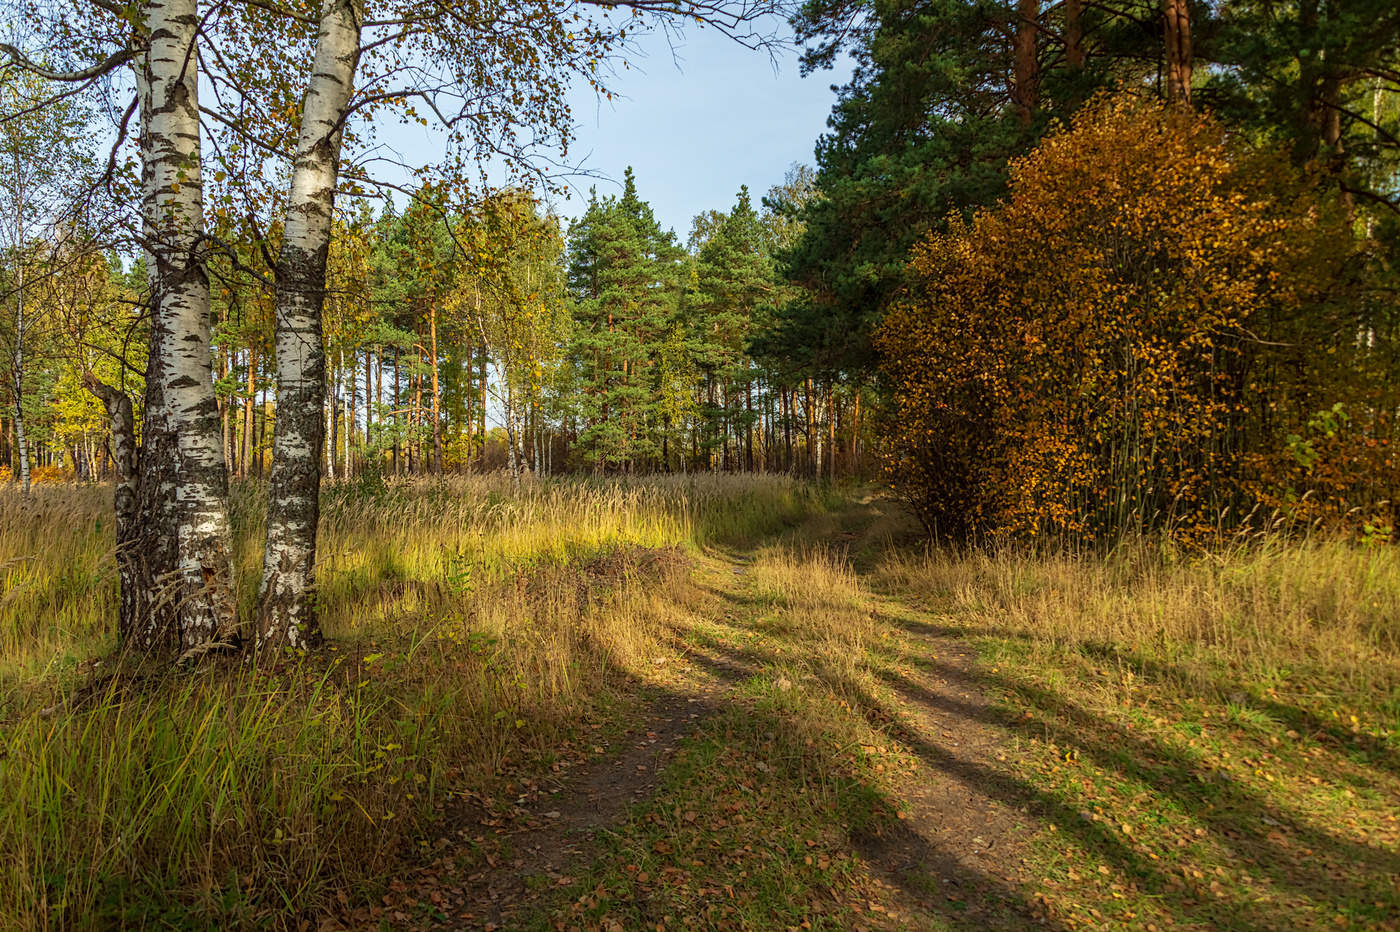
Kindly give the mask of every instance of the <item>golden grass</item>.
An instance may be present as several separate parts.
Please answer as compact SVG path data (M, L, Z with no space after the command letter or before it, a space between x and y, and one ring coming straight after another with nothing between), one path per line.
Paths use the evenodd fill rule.
M701 887L735 886L739 897L720 905L673 890L676 910L714 906L738 923L792 925L809 889L865 890L869 878L848 852L850 826L884 823L896 801L885 767L888 723L863 714L889 675L911 675L900 617L972 637L985 651L980 675L1008 709L1006 778L1067 816L1039 833L1035 869L1062 885L1047 894L1065 914L1123 907L1102 866L1133 877L1131 907L1163 927L1222 922L1237 907L1301 929L1330 909L1362 922L1385 914L1385 851L1394 850L1393 773L1400 708L1400 560L1393 548L1279 539L1205 555L1137 541L1106 556L882 549L882 512L857 535L818 487L776 478L714 477L527 483L517 494L503 476L331 487L324 496L321 607L332 648L268 673L217 665L190 673L143 671L108 679L80 671L76 662L108 651L115 604L107 489L44 485L27 501L0 495L0 891L0 928L291 926L344 897L363 903L403 861L404 849L449 791L487 792L548 763L582 727L622 721L640 682L666 690L676 650L730 663L745 678L677 760L648 821L631 825L576 896L606 880L613 893L586 913L632 916L628 890L656 895L638 877L686 867L653 842L743 848L756 833L785 841L695 870ZM1158 875L1157 858L1179 870L1253 872L1248 882L1176 916L1181 891ZM257 581L261 499L257 486L239 486L233 501L239 578L245 594ZM1278 857L1270 833L1281 825L1315 852L1309 861ZM758 791L754 824L734 822L728 807ZM753 559L737 563L710 559L715 547L742 547ZM1100 825L1132 827L1130 840L1104 846ZM859 573L845 548L860 545L875 568ZM1366 858L1365 882L1348 877L1347 858ZM1280 907L1254 898L1254 888L1278 890ZM836 911L826 927L847 927L850 914ZM796 535L768 537L811 516Z
M116 613L116 597L111 490L97 485L36 484L26 498L9 485L0 486L0 672L11 674L21 671L43 674L56 664L71 663L75 655L97 645Z
M822 511L793 533L742 554L738 561L722 560L697 567L696 577L712 596L707 619L698 619L691 636L699 636L687 656L702 679L723 678L727 699L714 714L701 720L664 769L655 794L608 832L597 861L570 884L542 897L533 915L507 929L697 927L719 929L848 929L869 926L861 910L883 893L869 864L856 852L853 838L873 836L893 821L897 810L881 760L891 739L861 714L861 702L877 685L878 665L871 650L883 641L872 598L842 547L828 540L839 533L840 515Z
M794 675L814 674L838 692L853 687L858 691L870 688L872 681L868 653L879 637L868 593L845 557L827 546L770 546L757 553L752 569L755 597L770 608L760 629L786 642L790 649L787 662L795 666Z
M643 677L687 596L686 551L717 541L738 542L791 524L825 502L815 487L775 477L536 482L514 493L504 476L392 483L384 489L337 486L324 494L320 604L331 648L269 674L218 665L191 673L139 670L108 679L76 671L77 661L109 651L116 601L106 489L70 486L37 488L31 499L0 491L0 560L6 593L0 608L0 860L0 929L202 924L295 926L296 917L373 887L402 855L403 842L449 788L481 790L552 752L582 722L627 699L626 682ZM252 591L258 567L260 491L243 485L234 494L235 554L242 590Z
M918 603L952 634L970 638L980 647L982 684L1001 701L1009 762L1001 780L1048 815L1029 835L1036 898L1068 927L1169 928L1394 928L1400 901L1393 879L1400 864L1400 587L1400 555L1394 548L1337 541L1273 538L1212 553L1187 553L1170 546L1133 542L1104 557L998 552L890 554L878 575L880 588Z
M819 495L803 483L780 477L711 476L526 482L517 494L504 474L390 482L381 488L342 483L324 492L320 542L320 601L323 623L330 636L350 636L418 615L416 598L426 586L458 595L517 573L589 559L624 546L652 548L743 540L794 522L819 502ZM110 650L117 600L109 487L46 482L25 497L6 485L0 490L0 680L41 676ZM231 499L235 556L243 611L251 612L261 565L263 490L258 484L235 485Z
M1224 670L1234 679L1275 678L1281 670L1295 670L1303 680L1318 678L1361 699L1384 700L1400 685L1400 552L1389 546L1364 546L1342 541L1289 542L1277 539L1203 555L1145 543L1126 544L1107 556L1036 555L1007 551L892 553L878 574L881 585L912 595L963 627L977 628L1053 650L1081 645L1110 645L1167 664L1184 685L1205 691L1219 685Z

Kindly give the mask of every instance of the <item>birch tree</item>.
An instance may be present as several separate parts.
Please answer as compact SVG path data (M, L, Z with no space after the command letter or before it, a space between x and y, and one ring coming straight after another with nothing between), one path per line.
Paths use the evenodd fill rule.
M276 269L275 338L278 401L257 638L259 646L312 646L321 640L309 588L313 585L319 503L320 459L324 438L325 363L322 327L326 274L344 123L351 98L365 14L359 0L324 0L317 33L315 58L302 107L302 120L291 169L281 250Z
M28 358L36 329L42 324L45 309L32 300L37 278L46 273L35 267L72 225L73 181L84 173L87 147L83 142L83 115L70 100L40 111L34 105L51 95L46 82L32 75L12 74L0 83L0 253L4 264L3 318L0 322L0 345L4 350L8 388L13 404L12 417L16 436L15 477L26 494L30 486L30 461L24 404Z
M261 15L253 29L244 18L222 34L225 66L211 79L217 94L241 101L238 119L227 113L212 113L226 137L287 158L287 193L281 200L283 238L275 269L279 416L275 434L257 641L260 647L305 646L320 640L313 599L318 491L325 426L321 405L325 368L321 323L335 195L343 187L361 191L377 181L365 163L342 165L342 149L351 136L363 152L373 144L374 119L392 113L440 130L444 152L436 167L412 166L419 173L458 185L483 176L480 165L498 155L524 174L544 178L533 159L545 152L566 153L572 121L566 90L577 79L604 93L606 70L625 50L628 33L645 27L648 18L699 20L757 48L769 42L756 23L774 7L768 0L629 0L625 3L524 0L504 6L479 0L450 3L433 0L366 4L359 0L322 0L314 19L268 6L248 7ZM268 45L281 35L301 42L311 32L306 80L277 73L266 61ZM292 151L285 151L284 108L299 114ZM272 90L265 102L244 106L258 87ZM287 89L304 86L295 107L287 107Z
M211 368L209 283L204 263L204 225L197 41L200 16L195 0L154 0L143 7L147 51L138 62L143 72L138 81L146 99L142 135L151 214L153 312L160 333L157 347L162 413L178 454L175 481L178 644L185 654L236 640L227 501L227 476ZM142 463L144 480L164 480L169 463ZM166 637L149 623L141 635L154 641Z
M137 196L141 219L134 237L145 253L149 287L150 341L140 453L117 459L137 474L118 475L118 495L135 499L135 506L118 509L118 565L122 591L118 633L124 644L146 652L171 652L186 659L237 641L227 516L227 479L212 379L200 123L198 38L204 21L195 0L145 0L131 9L96 0L73 11L63 8L33 11L37 31L33 50L0 43L7 68L68 86L50 98L48 108L96 87L129 98L125 108L116 112L117 139L101 181L109 192ZM136 450L129 400L92 378L88 384L108 407L117 448ZM127 173L119 153L131 137L135 120L137 166ZM67 61L72 67L51 67L54 59Z
M40 56L10 44L0 47L9 64L82 90L115 80L130 63L135 92L126 111L113 114L120 145L137 124L142 213L140 240L148 255L152 334L138 483L136 564L124 572L124 630L138 630L141 644L154 649L173 620L182 657L235 640L224 466L209 352L209 291L204 262L215 243L205 230L202 125L213 145L215 211L242 212L263 237L275 291L278 416L256 643L265 647L313 645L319 638L313 596L325 364L321 318L336 191L363 193L377 180L368 160L342 164L347 143L359 153L375 152L374 124L388 115L439 127L443 155L432 166L400 164L422 176L464 180L485 177L480 165L497 156L539 181L548 174L533 157L566 155L572 121L566 90L577 79L606 94L604 76L626 50L627 38L650 22L702 21L755 48L769 42L759 24L772 0L630 0L615 2L380 0L321 0L313 8L255 0L198 6L195 0L140 0L133 9L105 0L87 0L75 16L57 4L49 12ZM46 65L46 56L74 62L64 72ZM201 86L213 102L200 105Z

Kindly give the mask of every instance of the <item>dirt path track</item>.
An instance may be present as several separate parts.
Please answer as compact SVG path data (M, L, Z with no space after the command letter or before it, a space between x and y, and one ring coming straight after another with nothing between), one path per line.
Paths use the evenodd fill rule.
M635 809L651 799L679 747L704 723L734 706L737 690L774 660L758 635L763 611L757 609L751 570L757 551L711 553L696 570L700 585L717 598L709 637L677 639L676 673L669 687L643 697L636 725L604 754L599 746L563 765L555 776L521 795L504 814L468 799L448 807L433 847L442 853L417 872L394 882L376 921L355 928L537 929L540 912L600 856L600 838L624 830ZM891 784L901 816L892 825L873 832L853 831L849 840L863 871L883 893L884 904L863 915L861 927L901 929L1010 929L1047 927L1043 913L1019 894L1025 880L1020 845L1031 812L998 775L1007 735L981 686L970 649L920 610L861 586L870 611L898 654L860 704L866 720L904 752L908 765ZM890 532L890 506L877 500L853 507L816 528L804 527L773 546L805 550L820 546L845 555L872 548ZM453 852L486 838L496 847L475 870L455 874Z

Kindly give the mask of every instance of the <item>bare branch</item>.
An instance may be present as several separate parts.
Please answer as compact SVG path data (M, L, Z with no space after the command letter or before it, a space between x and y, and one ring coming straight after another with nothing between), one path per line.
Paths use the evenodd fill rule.
M34 62L16 47L7 43L0 43L0 50L7 58L0 66L15 67L48 80L65 83L70 82L86 82L106 75L135 58L138 51L132 47L115 53L103 61L88 68L70 72L62 72L54 71Z

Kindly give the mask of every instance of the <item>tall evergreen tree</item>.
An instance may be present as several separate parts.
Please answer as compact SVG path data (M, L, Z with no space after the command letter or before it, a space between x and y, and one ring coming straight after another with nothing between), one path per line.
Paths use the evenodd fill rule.
M991 204L1004 195L1008 163L1035 145L1049 127L1068 120L1096 90L1123 85L1147 89L1180 106L1205 105L1257 138L1288 144L1299 162L1318 160L1329 166L1336 183L1358 207L1374 205L1365 223L1381 232L1400 218L1397 178L1400 148L1396 37L1400 29L1400 8L1388 0L1330 3L1323 0L1234 0L1212 5L1179 0L1038 3L1033 0L808 0L793 22L807 46L803 67L809 72L830 66L845 49L856 59L853 77L839 92L826 135L817 143L818 195L795 214L806 222L805 234L779 257L784 275L802 288L762 347L771 357L799 360L817 374L830 376L869 369L874 360L866 334L904 284L910 246L954 216Z
M706 432L707 448L718 447L722 469L740 465L747 469L754 469L752 433L755 420L754 393L757 374L747 350L753 331L767 321L774 289L773 272L764 231L745 185L740 191L735 205L712 230L696 254L694 280L688 293L687 307L698 366L707 383ZM743 448L731 451L731 441Z
M574 348L580 380L580 413L585 425L578 438L586 460L599 470L636 468L656 464L663 452L656 429L661 422L662 374L656 365L660 346L670 337L678 305L682 251L671 232L662 230L649 205L639 197L631 168L627 169L621 197L590 200L589 207L571 232L569 280L577 303Z

